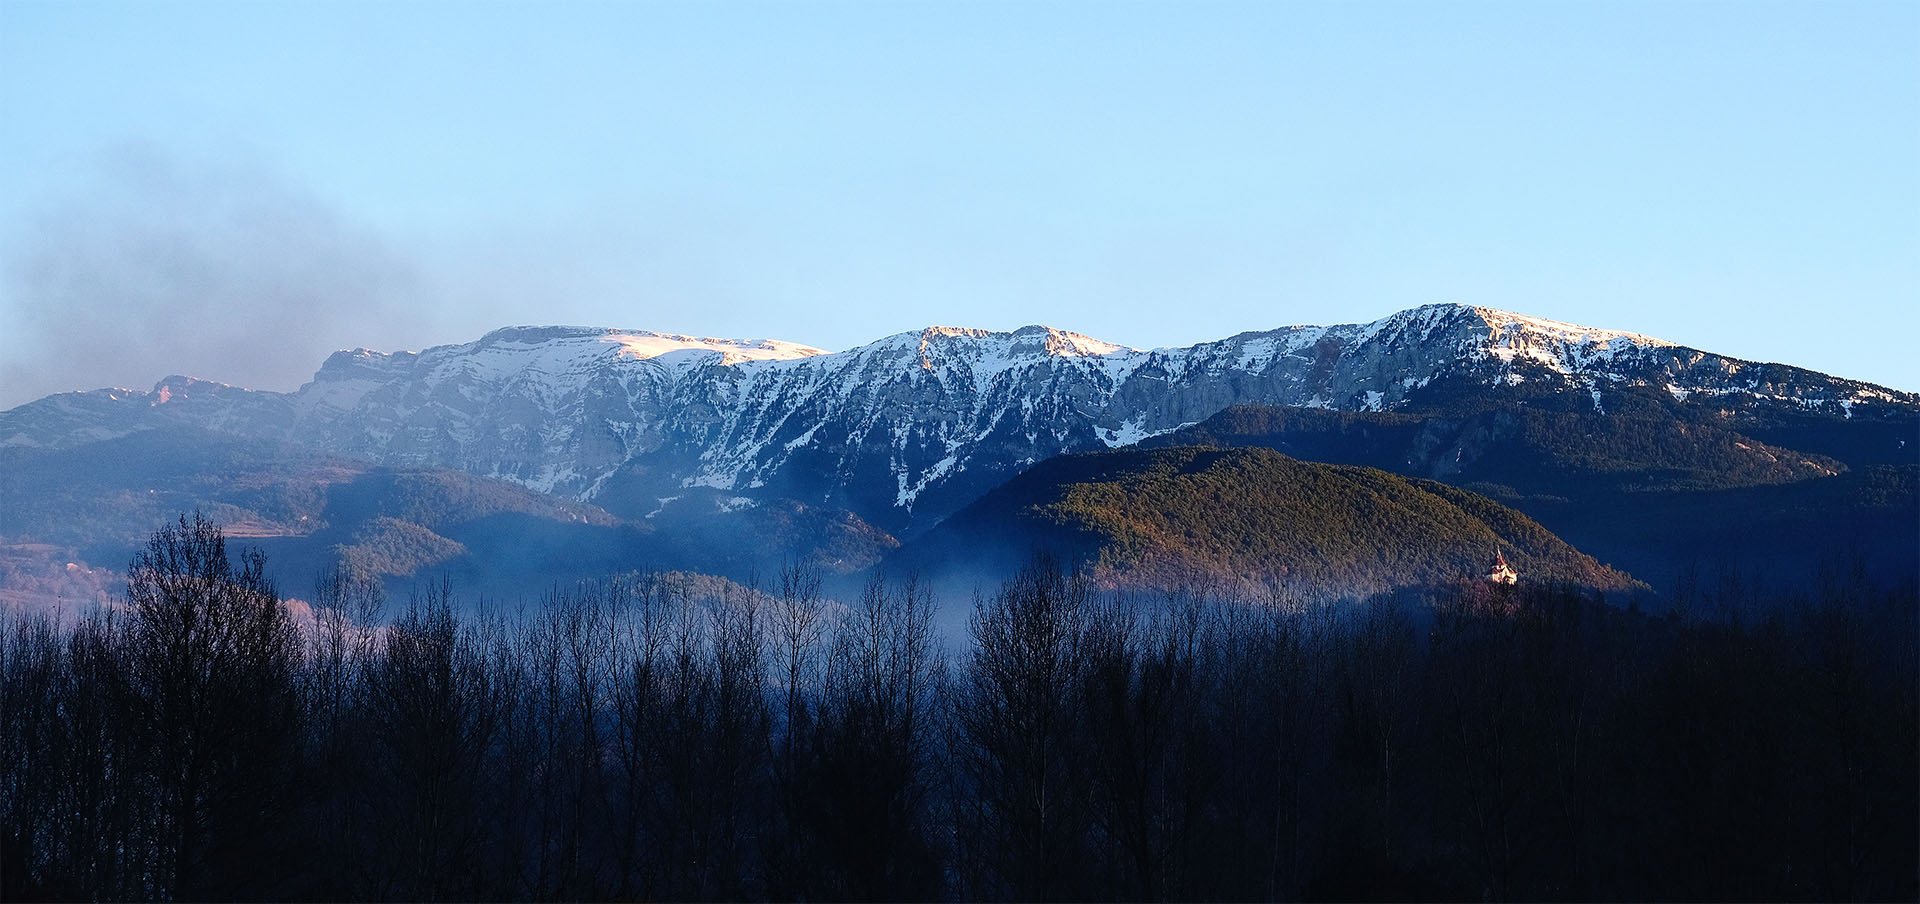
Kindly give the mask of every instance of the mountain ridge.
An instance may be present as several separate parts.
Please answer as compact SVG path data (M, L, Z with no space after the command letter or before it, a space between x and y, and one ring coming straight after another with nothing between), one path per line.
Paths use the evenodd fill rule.
M275 393L171 376L149 392L106 390L59 394L0 413L0 446L62 448L147 429L190 427L291 442L306 448L398 466L451 467L638 516L658 499L697 486L754 497L786 497L848 509L903 537L925 528L1034 462L1064 453L1121 447L1192 425L1236 404L1255 403L1351 411L1393 411L1429 405L1448 394L1563 395L1602 411L1618 392L1663 393L1680 406L1715 406L1735 412L1790 411L1817 418L1898 417L1920 409L1920 396L1785 365L1742 361L1631 332L1587 327L1484 307L1443 304L1412 308L1363 324L1280 327L1182 347L1137 350L1038 324L1007 331L927 326L834 353L777 339L731 340L593 327L505 327L468 343L389 353L360 349L337 352L295 393Z
M1131 347L1049 325L1030 324L1008 330L937 324L892 334L838 352L782 339L703 337L626 328L549 324L520 324L494 328L473 341L438 345L416 350L383 351L367 347L337 350L327 355L312 380L291 392L250 389L241 385L178 373L161 378L150 391L124 385L56 393L18 405L4 413L61 397L99 393L140 394L158 393L165 384L191 383L279 395L297 395L329 372L347 370L371 357L413 360L430 353L489 347L509 339L530 336L542 341L565 338L651 339L678 346L633 356L645 360L678 350L719 350L726 347L788 352L778 356L754 356L740 360L781 360L852 353L864 348L912 338L925 345L941 337L993 338L1040 332L1095 348L1077 350L1076 357L1098 357L1115 353L1146 354L1181 351L1270 337L1284 333L1316 338L1331 334L1371 339L1408 318L1433 312L1460 312L1478 316L1495 337L1532 333L1607 349L1610 340L1623 339L1639 345L1695 351L1748 366L1782 368L1825 376L1863 388L1870 396L1914 397L1919 394L1788 364L1702 352L1694 347L1639 332L1589 326L1478 305L1443 302L1403 310L1370 322L1328 325L1294 324L1263 330L1249 330L1187 346ZM1528 344L1494 346L1494 356L1508 361L1517 356L1556 360Z

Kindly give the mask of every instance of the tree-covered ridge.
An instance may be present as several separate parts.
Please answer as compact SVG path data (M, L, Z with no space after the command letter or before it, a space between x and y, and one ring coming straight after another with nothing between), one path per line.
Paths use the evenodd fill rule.
M243 439L201 431L146 431L57 453L7 448L0 458L9 505L0 508L0 536L26 536L83 548L125 541L136 544L145 531L134 524L152 524L184 509L208 512L230 535L254 538L320 536L328 542L345 542L368 521L385 516L438 532L491 515L516 513L562 523L609 525L616 521L602 510L498 481L446 470L391 468L339 457L317 455L277 442Z
M468 552L464 545L441 536L416 523L380 515L355 531L350 543L337 545L333 549L342 566L355 573L373 576L409 576L453 559Z
M1463 403L1397 412L1348 412L1252 405L1230 408L1192 428L1150 441L1149 445L1207 444L1268 446L1308 460L1370 465L1412 475L1458 482L1478 481L1504 485L1524 495L1698 490L1792 482L1843 473L1849 464L1830 456L1775 446L1737 431L1727 419L1635 393L1606 394L1607 408L1569 406L1564 399Z
M1575 550L1524 515L1470 492L1375 469L1304 462L1267 449L1174 448L1070 455L1041 463L957 516L952 525L929 534L927 545L959 544L973 549L996 538L1053 548L1091 567L1094 579L1111 586L1175 587L1196 581L1279 588L1304 597L1361 597L1397 587L1432 585L1484 573L1498 550L1530 581L1559 581L1611 592L1643 586Z
M1236 406L1188 429L1145 441L1144 446L1192 444L1271 448L1307 460L1371 466L1464 487L1518 509L1576 547L1665 591L1688 569L1735 570L1776 582L1798 582L1828 559L1864 556L1871 577L1890 587L1920 570L1920 495L1912 475L1920 470L1920 420L1897 412L1842 421L1809 413L1756 412L1734 399L1682 402L1655 390L1604 392L1604 415L1588 401L1522 392L1524 385L1498 397L1439 394L1424 408L1390 412L1346 412L1264 406Z

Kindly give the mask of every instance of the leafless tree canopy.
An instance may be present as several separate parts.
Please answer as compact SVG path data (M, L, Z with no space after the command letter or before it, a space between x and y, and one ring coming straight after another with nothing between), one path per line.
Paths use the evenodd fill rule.
M1619 610L1566 588L1468 583L1336 608L1193 592L1148 598L1107 595L1044 557L976 599L965 638L940 638L935 601L916 581L876 579L842 602L804 565L783 569L765 589L639 573L555 589L525 610L488 611L443 580L392 606L379 584L340 570L315 582L311 618L293 619L253 552L232 552L215 526L196 516L163 527L133 562L123 606L73 621L11 616L0 639L0 895L10 900L915 900L1672 899L1913 899L1916 895L1916 599L1836 569L1811 596L1773 595L1747 581L1686 582L1672 616Z

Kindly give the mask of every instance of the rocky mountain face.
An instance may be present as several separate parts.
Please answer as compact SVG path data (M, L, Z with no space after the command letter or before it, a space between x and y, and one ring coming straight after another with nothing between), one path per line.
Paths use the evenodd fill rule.
M186 427L263 439L394 466L452 468L595 504L626 518L657 514L682 496L719 493L741 507L781 498L849 510L895 534L917 533L1038 461L1064 453L1124 446L1204 420L1238 403L1384 412L1431 406L1463 392L1571 399L1604 414L1613 393L1656 391L1680 406L1717 409L1729 416L1855 421L1904 420L1920 409L1920 396L1781 365L1740 361L1631 333L1588 328L1477 307L1430 304L1366 324L1288 327L1179 348L1136 350L1040 325L1003 333L935 326L834 353L786 342L718 340L604 329L529 327L498 330L470 343L410 352L339 351L297 393L270 393L172 376L149 392L105 390L57 395L0 413L0 448L51 451L151 429Z

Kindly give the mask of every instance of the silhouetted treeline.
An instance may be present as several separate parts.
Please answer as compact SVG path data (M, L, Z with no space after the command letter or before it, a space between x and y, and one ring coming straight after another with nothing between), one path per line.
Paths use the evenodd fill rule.
M1255 899L1910 899L1920 893L1916 592L1872 592L1863 577L1828 574L1815 595L1776 599L1755 586L1681 587L1676 614L1647 617L1560 588L1466 584L1335 608L1179 593L1151 599L1104 594L1042 559L976 602L965 644L945 644L933 633L933 600L916 584L873 582L851 603L827 600L815 575L790 568L760 592L718 583L714 598L696 598L685 583L639 574L554 591L523 613L474 616L446 583L420 590L392 617L378 585L342 572L318 582L311 619L294 620L252 555L230 556L212 524L184 519L160 532L133 564L124 606L70 623L13 616L0 643L0 891L6 899L588 900Z

